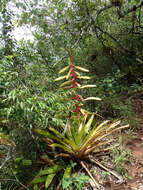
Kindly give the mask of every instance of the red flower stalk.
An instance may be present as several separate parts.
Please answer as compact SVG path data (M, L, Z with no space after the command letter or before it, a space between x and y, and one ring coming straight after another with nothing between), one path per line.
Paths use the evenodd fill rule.
M80 105L81 99L77 91L78 85L77 86L77 81L78 77L75 72L75 67L73 59L71 52L67 49L66 50L68 53L70 57L71 64L70 65L72 69L71 71L72 81L73 81L71 86L70 87L70 88L74 88L76 93L77 94L73 94L72 100L75 100L75 108L76 106L75 110L72 111L75 112L76 112L78 116L81 112L80 113L80 109L81 103Z

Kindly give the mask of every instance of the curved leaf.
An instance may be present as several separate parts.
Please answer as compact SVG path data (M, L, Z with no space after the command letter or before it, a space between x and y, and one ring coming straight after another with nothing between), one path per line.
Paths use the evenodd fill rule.
M57 81L62 80L66 78L66 76L62 76L55 79L55 81Z
M89 88L98 87L95 85L83 85L85 86L81 86L80 89Z
M65 67L59 71L59 75L60 74L66 71L67 69L68 71L69 66L69 65Z
M41 177L37 177L33 179L31 183L34 184L45 182L45 181L47 177L48 176L43 176Z
M61 84L60 87L64 87L63 86L71 84L71 83L74 81L70 80L68 81L67 81Z
M92 78L88 76L87 76L78 76L79 79L87 79L88 80Z
M72 70L71 68L66 76L66 81L70 76Z
M72 170L72 166L70 165L68 165L65 170L64 173L63 178L65 179L69 179L71 176Z
M52 166L40 171L38 175L40 176L43 175L49 174L53 174L59 171L65 167L60 165L59 165L56 165Z
M53 179L56 174L55 172L54 174L52 174L48 175L45 183L45 187L48 188L51 183Z
M92 100L96 100L101 101L101 99L97 97L89 97L85 99L82 100L85 101Z
M89 72L89 70L82 67L76 66L75 67L75 68L84 72Z

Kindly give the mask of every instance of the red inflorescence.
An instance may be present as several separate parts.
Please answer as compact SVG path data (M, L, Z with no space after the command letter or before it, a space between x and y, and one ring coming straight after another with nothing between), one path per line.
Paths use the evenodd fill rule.
M74 88L76 93L77 94L73 94L72 100L75 100L75 108L76 106L75 110L72 111L78 114L76 115L78 115L81 113L80 110L81 103L80 105L81 99L77 91L78 85L77 86L77 81L78 77L75 72L75 68L73 59L72 55L69 50L66 49L66 50L68 53L70 57L71 64L70 65L72 69L71 72L72 80L73 82L70 88Z

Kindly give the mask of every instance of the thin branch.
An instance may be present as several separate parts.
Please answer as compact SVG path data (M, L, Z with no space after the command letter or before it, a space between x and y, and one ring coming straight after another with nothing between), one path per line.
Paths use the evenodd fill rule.
M128 10L122 12L120 8L118 11L119 19L124 17L128 14L134 11L135 11L140 8L143 7L143 0L137 5L132 6L130 9L126 9Z
M0 179L0 182L7 181L18 182L14 179Z
M94 31L97 32L97 30L98 30L106 35L111 38L114 42L118 44L118 46L122 49L120 50L124 50L126 52L131 53L130 50L129 50L123 46L120 42L109 33L106 31L105 31L100 27L94 24L96 23L96 22L92 16L89 12L89 10L86 2L85 1L86 11L87 15L90 17L91 21L91 23L90 24L94 26ZM101 8L101 11L98 12L100 13L104 10L106 10L106 8L102 9ZM111 8L111 4L110 6L106 6L109 8ZM99 14L98 15L99 17Z
M30 11L32 11L32 10L26 0L24 0L25 5L27 6Z
M15 181L19 184L24 188L27 190L31 190L30 189L20 182L16 175L15 174L12 168L11 169L11 170L15 178Z
M130 50L126 48L114 37L109 33L105 31L98 26L95 26L94 24L95 31L97 29L109 37L117 44L118 44L119 47L126 52L130 53Z
M112 4L110 4L106 6L101 9L98 10L97 13L96 19L98 23L98 18L99 16L102 12L111 8L114 7Z
M139 27L141 24L141 13L142 7L140 7L139 14Z
M5 159L3 163L1 164L0 169L2 169L7 162L9 159L10 161L11 155L10 156L11 148L9 148Z
M86 171L91 178L97 188L100 190L100 186L93 176L92 175L91 173L86 166L82 160L80 163L82 166Z
M88 156L88 158L91 162L96 164L97 165L101 168L110 173L118 179L119 180L115 183L121 184L125 182L125 181L121 175L120 175L116 172L107 168L104 166L99 162L92 157L94 156Z

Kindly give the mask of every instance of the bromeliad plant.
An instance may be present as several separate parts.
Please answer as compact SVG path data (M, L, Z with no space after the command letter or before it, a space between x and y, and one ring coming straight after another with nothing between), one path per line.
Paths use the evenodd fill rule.
M101 147L101 146L106 145L113 141L115 139L108 138L112 133L120 129L128 127L128 125L123 126L115 128L115 127L120 125L120 121L114 122L110 122L109 120L105 121L98 125L96 124L93 125L94 114L91 115L89 119L88 118L87 114L83 116L79 120L71 122L68 123L68 127L66 133L64 134L61 133L57 130L53 128L49 128L49 130L48 131L44 131L39 129L34 130L43 136L47 137L53 141L52 143L48 143L48 146L53 147L57 147L61 149L62 153L57 154L56 157L67 157L74 158L78 160L83 160L87 159L90 154L95 153L100 151Z
M73 58L70 52L67 50L69 54L70 58L70 64L58 72L61 74L67 71L67 74L56 79L58 81L65 79L67 80L61 84L61 87L68 89L73 89L72 99L76 108L71 110L72 115L69 119L68 117L68 121L65 125L66 130L62 133L56 129L51 127L46 131L39 129L35 129L36 132L46 137L46 141L49 147L57 148L59 150L54 157L67 157L81 163L82 166L87 172L99 190L100 189L99 185L95 180L92 175L87 168L84 162L85 160L89 160L95 163L100 167L109 172L121 181L122 177L111 171L94 159L93 154L95 155L101 151L105 151L103 147L107 147L114 139L110 135L115 132L121 129L128 127L130 125L120 126L120 121L112 122L107 120L99 124L94 123L94 115L82 109L82 102L89 100L101 100L96 97L91 97L84 99L79 95L79 89L90 87L95 87L95 85L81 85L79 81L82 79L90 79L90 77L81 75L80 71L88 72L88 70L78 66L74 66ZM44 170L48 170L45 167L43 171L44 174ZM48 186L51 183L47 182Z

